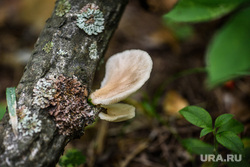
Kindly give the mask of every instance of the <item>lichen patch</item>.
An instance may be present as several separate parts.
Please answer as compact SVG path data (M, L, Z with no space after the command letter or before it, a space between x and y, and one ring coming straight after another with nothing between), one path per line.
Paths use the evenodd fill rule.
M61 17L65 15L67 13L68 13L71 8L71 7L70 3L66 0L61 0L60 2L59 0L56 10L56 15Z
M38 119L38 115L34 113L31 113L31 111L29 111L27 107L23 106L22 107L18 109L18 119L19 117L18 128L19 132L24 136L31 136L35 133L37 133L41 131L41 120Z
M56 93L56 88L54 82L55 78L52 77L54 76L50 76L46 78L43 78L39 79L35 86L33 90L33 96L34 96L32 104L40 106L41 108L45 108L49 106L50 105L50 101L54 98L53 95L54 94Z
M33 105L37 105L41 108L48 108L50 114L53 118L55 122L60 134L65 135L72 135L74 136L83 134L83 127L94 122L95 116L98 111L93 107L89 105L87 100L88 96L87 86L81 84L75 76L71 77L66 77L62 75L56 77L49 75L48 77L39 79L33 90ZM24 121L34 121L29 117L24 119Z
M53 48L54 44L51 40L50 42L47 42L44 46L42 50L47 53L50 53L51 49Z
M95 60L100 57L99 56L97 53L97 47L96 42L93 42L89 48L89 55L92 60Z
M92 3L88 3L90 4L85 5L77 16L77 26L85 31L88 35L92 35L92 34L96 35L104 30L104 19L102 11L100 11L99 7Z
M61 49L56 53L59 55L67 55L68 53L68 52Z

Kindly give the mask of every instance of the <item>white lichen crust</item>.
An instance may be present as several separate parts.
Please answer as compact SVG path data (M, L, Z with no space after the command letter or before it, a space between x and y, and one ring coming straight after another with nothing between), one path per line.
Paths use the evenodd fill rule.
M61 49L56 53L59 55L67 55L68 53L68 52Z
M100 57L98 56L97 51L97 46L95 41L94 44L93 42L89 48L89 55L92 60L94 60Z
M31 136L35 133L37 133L41 131L41 120L38 119L38 115L36 114L32 114L26 107L22 107L22 109L19 109L19 118L18 129L20 133L24 136Z
M103 14L95 4L88 4L82 8L80 15L79 13L77 16L77 26L85 31L88 35L92 35L92 34L96 35L104 30L104 19Z
M54 97L53 96L56 92L56 88L54 84L54 78L52 77L48 78L43 78L39 79L36 85L33 90L33 96L34 94L33 103L31 104L40 106L41 108L45 108L49 106L50 104L50 99L51 101Z

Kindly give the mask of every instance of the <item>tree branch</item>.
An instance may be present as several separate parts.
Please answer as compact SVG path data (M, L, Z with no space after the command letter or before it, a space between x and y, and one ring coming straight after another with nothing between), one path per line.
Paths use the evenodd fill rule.
M37 120L42 122L39 132L35 132L29 135L25 135L20 131L18 136L15 136L9 123L9 117L7 111L0 125L0 167L15 166L21 167L34 166L55 166L63 152L64 148L69 141L82 135L84 126L93 122L95 115L99 112L92 112L96 109L87 103L87 97L92 84L94 74L99 62L103 57L108 44L111 37L118 24L120 18L128 0L107 0L103 1L81 0L68 0L70 6L70 11L58 11L65 6L59 6L67 2L67 0L58 0L51 17L47 21L45 27L37 41L33 52L19 84L16 89L17 101L17 106L19 109L19 121L20 121L23 110L30 111L31 115L38 114ZM57 127L57 113L51 111L62 109L60 107L61 103L68 106L63 106L66 112L69 105L74 115L71 104L55 99L46 107L34 103L34 90L41 78L47 78L54 75L55 82L61 84L61 88L58 84L56 90L63 89L63 84L67 86L61 78L66 77L68 83L77 85L80 81L80 86L70 89L78 95L83 95L82 100L77 97L79 102L83 103L84 108L78 104L76 110L80 110L81 116L78 120L82 120L81 130L77 130L70 133L62 135L63 130L59 131ZM77 26L77 15L84 11L83 7L89 3L94 3L103 14L104 20L104 30L96 35L89 35ZM95 53L95 57L91 57L90 49L92 45L96 44L97 53ZM56 98L71 97L68 94L58 93ZM86 86L87 93L83 91Z

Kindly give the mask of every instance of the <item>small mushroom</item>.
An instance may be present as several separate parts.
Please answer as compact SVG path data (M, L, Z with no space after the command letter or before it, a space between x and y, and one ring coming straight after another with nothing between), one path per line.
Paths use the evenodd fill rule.
M92 93L89 97L92 99L92 103L97 105L100 104L106 105L116 103L128 97L128 96L136 91L149 79L152 68L152 61L150 57L147 52L140 50L128 50L123 52L116 54L109 58L106 64L106 73L104 78L101 84L101 88Z
M106 64L106 73L104 78L101 84L101 88L92 93L90 96L92 103L96 105L100 105L102 107L107 109L107 113L100 112L99 115L100 118L108 121L117 122L122 121L133 118L135 115L135 109L133 106L126 104L114 104L128 97L128 96L136 91L149 79L153 64L151 59L147 52L140 50L128 50L121 53L116 54L109 58Z
M119 103L116 104L106 105L107 106L103 105L102 107L107 109L107 113L102 112L100 113L99 114L100 119L112 122L118 122L127 120L133 118L135 115L135 107L131 105Z

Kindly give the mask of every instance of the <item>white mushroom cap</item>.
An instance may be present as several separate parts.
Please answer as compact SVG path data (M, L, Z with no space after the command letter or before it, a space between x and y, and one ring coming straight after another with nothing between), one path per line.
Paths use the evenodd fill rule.
M111 122L119 122L127 120L133 118L135 115L135 107L131 105L119 103L115 104L107 105L103 105L101 106L107 109L107 113L100 112L99 115L100 119L105 120Z
M93 104L102 104L106 105L115 103L120 101L124 99L136 91L149 79L153 64L151 59L148 53L144 51L140 50L128 50L123 52L116 54L109 58L106 64L106 71L105 76L101 84L101 88L97 90L90 95Z

